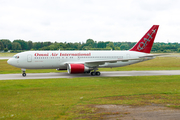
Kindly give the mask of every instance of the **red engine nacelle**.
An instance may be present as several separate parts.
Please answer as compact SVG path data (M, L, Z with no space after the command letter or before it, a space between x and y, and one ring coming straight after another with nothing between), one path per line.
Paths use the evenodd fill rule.
M82 73L90 71L90 68L85 66L83 65L85 64L69 64L68 63L67 68L69 74Z

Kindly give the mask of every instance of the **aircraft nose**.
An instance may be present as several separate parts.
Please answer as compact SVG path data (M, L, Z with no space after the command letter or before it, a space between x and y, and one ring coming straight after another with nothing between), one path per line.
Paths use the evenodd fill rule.
M11 58L9 59L8 59L7 63L13 66L14 64L14 62L12 58Z
M8 59L7 63L10 64L11 62L10 63L11 59L12 58Z

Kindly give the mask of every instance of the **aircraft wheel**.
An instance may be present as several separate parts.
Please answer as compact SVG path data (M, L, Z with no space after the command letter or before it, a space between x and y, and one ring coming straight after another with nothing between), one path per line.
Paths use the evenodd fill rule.
M22 76L25 77L26 75L26 73L23 73Z
M100 72L96 72L96 75L99 76L100 76Z
M96 75L95 72L91 72L91 75L94 76Z

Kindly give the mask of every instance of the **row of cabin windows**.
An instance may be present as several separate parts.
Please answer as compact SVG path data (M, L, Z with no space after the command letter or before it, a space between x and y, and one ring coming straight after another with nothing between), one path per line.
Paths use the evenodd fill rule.
M123 56L92 56L90 57L77 57L80 58L123 58Z
M122 60L123 56L91 56L89 57L77 57L80 58L121 58ZM74 58L72 57L34 57L34 59L61 59L70 58Z
M60 59L61 57L38 57L34 57L34 59ZM69 57L63 57L61 58L67 58ZM74 57L70 57L69 58L73 58Z

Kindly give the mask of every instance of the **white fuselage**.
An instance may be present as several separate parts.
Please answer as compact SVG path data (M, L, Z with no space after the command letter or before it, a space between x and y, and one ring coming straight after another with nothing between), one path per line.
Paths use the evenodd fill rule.
M63 70L67 69L67 64L76 63L80 64L84 64L88 67L95 67L99 68L108 67L117 67L124 66L140 62L143 62L141 61L152 59L152 57L147 59L133 60L130 59L135 59L141 57L141 56L150 55L145 53L132 51L26 51L28 52L24 52L16 54L14 57L9 59L8 62L9 64L19 68L26 69L56 69ZM85 64L88 62L95 61L103 61L105 60L117 60L116 62L102 62L102 64L99 64L99 62L98 63L96 67L96 63L90 64ZM122 60L125 59L125 61L118 61L118 60Z

